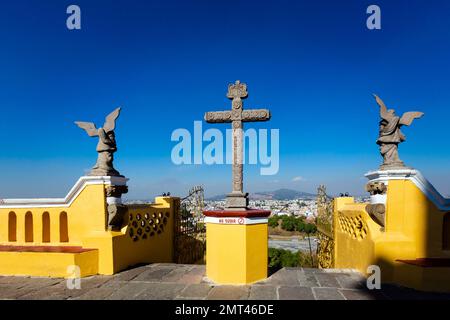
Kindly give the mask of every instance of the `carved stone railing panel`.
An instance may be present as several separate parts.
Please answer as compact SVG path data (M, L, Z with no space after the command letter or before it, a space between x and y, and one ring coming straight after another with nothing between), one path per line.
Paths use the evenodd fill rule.
M333 199L327 196L325 186L321 185L318 189L318 193L316 202L318 211L317 218L318 241L317 252L318 262L319 268L333 268L334 264L334 256L333 215Z
M146 209L137 210L135 209L130 209L129 211L127 232L129 237L136 241L150 239L164 232L164 229L170 217L170 211L158 210L154 208L149 207Z
M353 239L360 240L364 239L368 233L368 227L361 215L349 216L339 212L337 219L339 227L339 231L343 232L353 238Z
M318 260L318 264L319 268L333 268L334 266L334 239L319 231L318 234L318 241L319 239L318 248L318 255L317 253Z

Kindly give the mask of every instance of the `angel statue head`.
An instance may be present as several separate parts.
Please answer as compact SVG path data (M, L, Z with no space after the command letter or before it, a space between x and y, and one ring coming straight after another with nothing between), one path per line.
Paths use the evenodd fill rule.
M75 122L80 128L84 129L89 136L94 137L99 137L97 148L98 155L97 162L89 174L91 176L121 176L119 172L113 168L113 159L114 161L113 153L117 151L114 129L115 129L115 123L120 113L121 108L119 107L112 112L106 117L105 122L102 128L97 129L94 123L90 122Z
M374 95L376 101L380 108L380 117L381 117L379 129L379 136L376 142L380 147L380 152L383 157L383 163L380 167L381 170L400 168L405 167L403 162L400 159L398 155L398 145L407 139L400 129L404 125L409 126L414 120L422 117L425 114L421 112L406 112L400 117L396 115L393 109L388 109L382 100L376 95Z

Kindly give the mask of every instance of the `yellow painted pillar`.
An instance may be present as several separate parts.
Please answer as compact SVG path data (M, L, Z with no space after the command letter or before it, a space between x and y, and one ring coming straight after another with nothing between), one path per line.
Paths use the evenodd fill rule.
M25 212L27 212L28 211L19 210L15 210L19 212L16 212L16 238L16 244L18 244L23 245L25 242Z
M268 260L268 217L271 211L259 210L233 211L225 211L205 211L206 235L206 276L212 281L219 284L247 284L256 282L267 278Z
M34 240L33 242L37 244L42 244L43 240L42 233L43 228L42 217L43 213L37 210L33 212L33 232Z

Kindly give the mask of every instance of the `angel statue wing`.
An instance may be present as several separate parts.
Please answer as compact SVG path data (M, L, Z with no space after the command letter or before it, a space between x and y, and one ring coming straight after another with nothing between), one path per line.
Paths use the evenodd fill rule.
M76 121L75 124L76 124L81 128L85 130L89 136L93 137L98 135L98 131L94 123L90 122L82 122Z
M105 122L103 126L103 130L104 129L106 133L113 131L115 128L115 123L117 118L119 117L121 109L119 106L117 109L116 109L112 112L105 118Z
M402 115L402 116L399 123L402 125L406 125L409 126L414 121L412 120L420 118L425 114L422 112L407 112Z
M377 103L380 107L380 114L381 118L382 118L389 121L391 118L390 114L388 113L387 108L383 101L375 94L373 94L375 98Z

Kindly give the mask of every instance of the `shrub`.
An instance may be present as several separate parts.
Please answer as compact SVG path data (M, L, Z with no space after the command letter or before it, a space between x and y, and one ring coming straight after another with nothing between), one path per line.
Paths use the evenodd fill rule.
M281 268L281 256L280 258L281 253L280 249L270 248L269 247L269 252L268 256L269 260L268 266L269 264L269 268Z
M317 268L317 258L313 255L312 260L310 253L301 251L293 252L288 250L273 248L269 248L269 259L268 263L269 269L272 273L284 267L304 267Z
M299 266L299 257L298 253L294 253L288 250L283 250L283 252L281 254L281 265L284 267L295 267Z
M317 268L317 257L313 252L313 255L311 259L311 255L309 252L305 252L299 251L299 266L307 268Z
M294 253L288 250L272 248L269 248L269 267L277 270L282 268L283 267L295 267L299 265L299 258L298 253Z

